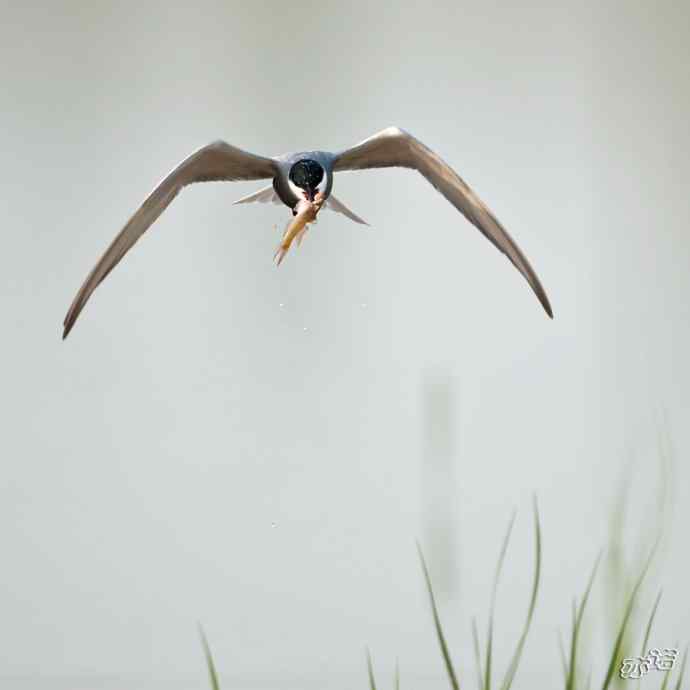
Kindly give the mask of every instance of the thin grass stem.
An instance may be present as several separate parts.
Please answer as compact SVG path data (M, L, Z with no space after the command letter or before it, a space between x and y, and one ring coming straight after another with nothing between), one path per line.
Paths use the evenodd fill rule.
M460 686L457 675L454 668L443 631L438 612L432 585L426 562L420 545L417 542L417 547L428 591L431 605L434 622L438 640L440 645L447 673L453 690L460 690Z

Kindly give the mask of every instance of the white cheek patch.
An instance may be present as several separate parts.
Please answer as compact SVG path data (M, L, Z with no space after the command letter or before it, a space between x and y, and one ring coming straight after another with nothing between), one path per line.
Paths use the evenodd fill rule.
M288 178L288 183L291 190L297 198L302 199L304 198L304 190L300 187L296 185Z
M316 193L320 193L325 194L326 188L327 190L329 180L328 173L325 169L324 174L322 179L316 189Z

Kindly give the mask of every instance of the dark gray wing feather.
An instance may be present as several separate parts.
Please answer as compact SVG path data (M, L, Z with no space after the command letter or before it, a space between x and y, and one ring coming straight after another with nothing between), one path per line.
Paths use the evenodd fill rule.
M551 305L538 277L525 256L506 230L468 185L436 154L410 134L396 127L392 127L382 131L359 144L334 155L333 171L354 170L389 167L403 167L417 170L452 204L492 242L497 248L507 256L528 282L548 315L553 318Z
M278 173L278 168L272 159L254 155L232 146L222 141L216 141L200 149L181 162L150 194L113 241L83 283L72 303L64 321L63 339L68 335L80 313L93 292L136 242L161 214L183 187L195 182L217 181L254 180L272 178Z

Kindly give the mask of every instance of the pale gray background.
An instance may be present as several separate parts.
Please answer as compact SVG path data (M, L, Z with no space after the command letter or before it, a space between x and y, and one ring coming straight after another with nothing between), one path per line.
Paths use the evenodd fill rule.
M399 656L406 686L446 687L415 550L416 537L427 547L455 657L472 685L470 617L484 625L495 558L512 507L519 513L499 601L497 655L501 672L524 615L532 569L530 495L537 492L544 523L544 587L517 686L551 688L560 680L555 630L569 621L571 597L583 589L591 563L607 539L609 515L623 474L633 477L632 534L642 542L656 520L657 436L663 431L672 456L672 514L654 583L666 589L653 643L669 646L690 636L687 455L690 448L690 320L688 4L673 2L475 3L319 2L120 3L72 2L3 4L0 25L0 174L2 350L0 521L0 682L3 688L206 688L207 684L195 626L203 620L228 687L365 687L364 644L371 645L384 688ZM557 317L550 323L524 281L506 260L420 178L402 170L339 175L334 192L374 226L364 229L327 212L277 271L270 260L288 212L273 206L232 207L232 202L257 184L205 185L186 191L96 293L66 344L60 341L61 320L84 275L153 185L187 153L217 137L261 154L347 146L392 123L412 131L456 167L515 235L544 281ZM591 634L593 656L600 649L599 626Z

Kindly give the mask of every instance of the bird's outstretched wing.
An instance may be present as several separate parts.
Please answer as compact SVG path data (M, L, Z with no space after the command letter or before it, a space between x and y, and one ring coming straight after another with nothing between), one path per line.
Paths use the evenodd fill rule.
M245 204L254 202L265 203L272 203L277 205L281 205L283 204L276 192L272 184L266 187L265 187L258 191L245 196L233 202L234 205L241 204Z
M81 311L95 289L167 207L183 187L196 182L217 181L252 180L271 178L277 174L278 168L272 159L254 155L232 146L222 141L216 141L198 150L183 161L155 188L115 238L86 279L74 299L64 320L63 339L68 335Z
M333 171L340 171L390 167L403 167L417 170L452 204L471 222L502 252L506 255L528 282L548 315L553 318L551 305L538 277L525 256L506 230L468 185L436 154L410 134L396 127L390 127L354 146L334 155Z
M341 201L331 194L325 202L325 207L337 213L344 215L351 220L359 224L370 225L367 222L352 211Z

